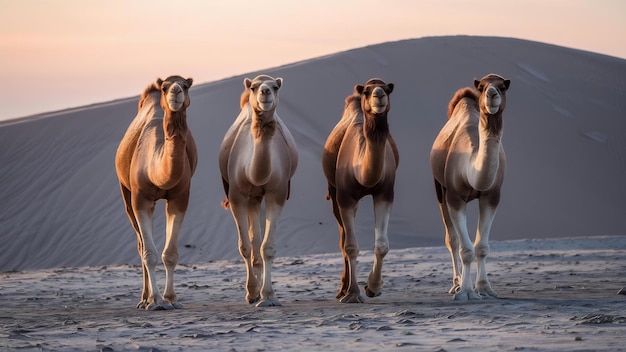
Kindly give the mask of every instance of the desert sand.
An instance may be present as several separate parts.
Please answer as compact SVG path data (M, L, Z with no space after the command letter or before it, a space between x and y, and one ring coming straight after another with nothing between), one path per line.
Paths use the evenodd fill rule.
M619 237L494 241L490 263L492 285L501 297L467 303L452 300L447 291L451 284L449 254L444 247L424 247L393 250L386 258L383 294L362 304L340 304L334 298L338 290L342 263L338 253L298 256L284 256L278 259L273 271L274 287L283 307L258 308L245 303L245 270L241 260L213 261L178 267L176 289L184 309L169 311L147 311L134 309L139 296L141 268L136 265L73 267L2 273L1 279L3 306L0 316L0 342L5 350L34 351L89 350L112 351L136 350L143 351L311 351L375 351L386 350L423 351L626 351L626 296L615 294L624 281L622 274L626 268L626 237ZM364 281L373 259L373 251L364 251L360 257L360 276ZM157 274L164 280L164 271Z
M260 309L244 303L245 270L238 252L236 231L231 215L219 205L224 197L217 162L217 151L225 131L237 115L243 77L254 77L260 71L192 87L188 121L199 148L199 165L192 181L192 196L179 241L180 259L175 284L184 310L149 312L135 309L142 284L135 237L123 208L113 163L116 147L136 112L137 96L104 103L0 122L0 241L0 294L5 303L0 311L0 350L310 350L368 350L395 349L441 351L507 350L626 351L626 296L615 293L625 285L626 225L626 118L626 60L552 45L509 38L459 36L423 38L375 45L261 71L284 80L278 111L297 141L300 157L290 196L277 232L278 252L272 279L283 307ZM450 299L451 269L428 161L431 143L446 119L447 103L456 90L492 71L512 80L504 118L504 145L508 160L501 204L492 229L492 250L489 258L490 280L501 298L461 304ZM389 227L391 250L385 260L383 294L360 305L342 305L335 301L342 267L337 228L328 203L320 160L323 143L342 113L344 100L356 84L376 76L396 85L391 97L390 126L400 152L395 201ZM364 198L357 214L357 230L361 251L359 269L363 282L372 263L373 225L371 198ZM158 248L163 247L164 227L163 204L155 210L155 236ZM183 66L180 72L155 72L155 78L185 73ZM475 206L470 211L470 227L475 227Z

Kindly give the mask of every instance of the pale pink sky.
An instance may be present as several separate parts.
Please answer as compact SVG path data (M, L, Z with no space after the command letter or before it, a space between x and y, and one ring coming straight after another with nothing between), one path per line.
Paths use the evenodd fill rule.
M0 94L0 120L112 100L138 95L145 85L157 78L173 74L193 77L197 84L377 43L430 36L453 35L479 35L513 37L544 42L626 58L626 1L620 0L503 0L499 1L471 0L442 1L388 0L247 1L243 0L212 1L208 0L167 1L157 0L30 0L24 1L0 0L0 78L3 82Z

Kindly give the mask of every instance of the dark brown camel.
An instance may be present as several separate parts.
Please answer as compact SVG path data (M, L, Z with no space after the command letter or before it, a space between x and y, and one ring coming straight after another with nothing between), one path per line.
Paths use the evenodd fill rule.
M333 213L339 226L340 244L344 260L344 269L339 292L337 298L343 303L357 303L364 302L357 281L356 263L359 250L354 225L359 200L366 195L372 195L374 204L375 226L375 258L365 291L368 297L380 296L383 283L382 274L383 259L389 250L388 231L388 223L394 197L394 183L399 157L396 145L390 133L387 119L390 106L390 95L394 87L392 83L387 84L379 79L369 79L365 85L356 85L354 94L347 98L342 118L328 136L322 157L323 169L328 182L328 195L332 203Z

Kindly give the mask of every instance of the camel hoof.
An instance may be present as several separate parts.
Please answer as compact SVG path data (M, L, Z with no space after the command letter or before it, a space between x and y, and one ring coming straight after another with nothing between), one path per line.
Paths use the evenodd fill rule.
M163 306L155 303L150 303L144 308L147 310L152 311L161 310L165 310L167 309Z
M377 292L370 290L368 286L365 286L365 292L367 296L371 298L380 296L382 294L382 290L380 288Z
M456 285L456 284L452 286L448 292L450 294L455 294L460 291L460 285Z
M366 301L365 300L361 295L357 294L353 294L351 295L349 294L344 296L338 301L341 303L363 303Z
M342 289L342 290L339 291L335 298L339 300L340 299L346 295L346 291Z
M271 307L282 306L282 304L275 298L270 298L266 299L261 299L256 305L256 307Z
M247 303L251 304L255 304L256 303L260 300L260 296L257 296L253 298L250 297L252 296L247 295L246 298Z
M455 294L454 295L454 300L460 301L481 300L482 298L480 295L473 291L460 291Z
M168 305L169 305L173 308L170 309L182 309L183 307L184 306L180 303L176 301L170 301Z
M490 287L486 287L486 288L477 289L477 293L482 297L480 298L498 298L498 294Z
M174 310L175 308L175 306L171 304L167 303L163 303L159 305L161 308L157 310Z

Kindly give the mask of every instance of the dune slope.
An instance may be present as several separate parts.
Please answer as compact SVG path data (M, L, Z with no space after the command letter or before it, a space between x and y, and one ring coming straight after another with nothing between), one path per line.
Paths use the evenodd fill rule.
M392 249L443 244L443 231L428 163L431 144L446 118L447 104L455 91L488 73L495 72L512 80L504 122L503 142L508 159L503 198L492 231L492 240L625 234L626 125L626 60L546 44L508 38L458 36L425 38L379 44L263 71L285 79L278 112L295 136L300 152L299 168L292 181L292 193L278 230L278 256L339 252L337 228L330 209L320 161L324 140L342 113L344 98L352 92L353 86L375 76L397 85L391 96L390 127L400 151L395 203L390 224L390 242ZM135 236L125 215L114 168L114 155L119 141L136 112L137 97L112 102L2 122L0 126L0 239L4 253L0 256L0 271L76 266L139 263ZM219 205L224 196L217 163L217 152L225 131L237 115L243 75L192 87L188 119L199 149L199 165L192 182L192 197L179 242L181 264L238 258L237 238L232 216ZM373 216L370 197L363 200L357 216L360 247L367 250L373 247ZM155 231L158 247L162 249L164 234L163 204L159 204L155 213ZM155 72L155 78L167 76L178 72ZM137 86L138 95L145 86Z

